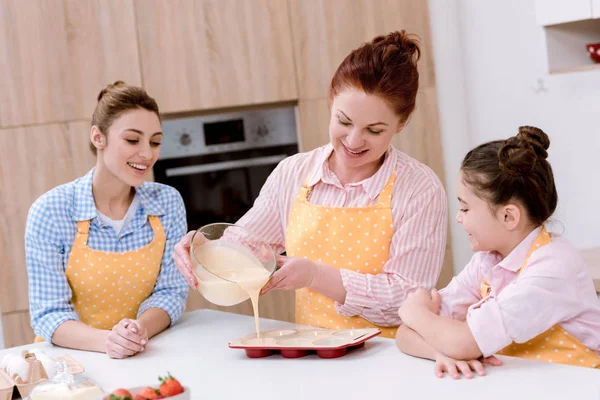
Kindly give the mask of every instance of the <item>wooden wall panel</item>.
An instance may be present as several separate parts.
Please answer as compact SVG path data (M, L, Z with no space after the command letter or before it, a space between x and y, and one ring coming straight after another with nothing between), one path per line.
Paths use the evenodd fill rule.
M144 83L148 91L156 96L163 112L176 112L284 101L297 98L296 85L287 5L286 1L256 0L175 0L171 1L155 0L137 0L135 4L137 17Z
M63 124L57 124L0 130L0 216L0 281L2 285L0 292L0 309L5 313L28 310L27 278L25 262L24 241L25 224L29 208L34 201L45 192L60 184L65 183L85 174L95 164L95 158L88 147L89 139L89 122L82 121Z
M300 139L300 151L309 151L321 146L330 142L329 135L330 110L328 98L319 98L321 99L301 100L298 103L298 128Z
M0 97L0 127L15 126L91 118L99 91L109 83L119 79L135 85L141 85L139 60L132 0L38 0L34 1L0 0L0 64L2 68L0 83L3 93Z
M29 344L33 342L35 336L30 324L30 317L28 311L22 311L3 315L2 316L2 324L4 331L4 347L7 348Z
M429 87L435 84L427 1L400 0L288 0L290 7L290 17L299 87L299 98L303 100L326 97L331 78L344 57L364 42L369 41L376 36L403 29L408 32L417 34L421 37L422 58L419 63L421 87Z

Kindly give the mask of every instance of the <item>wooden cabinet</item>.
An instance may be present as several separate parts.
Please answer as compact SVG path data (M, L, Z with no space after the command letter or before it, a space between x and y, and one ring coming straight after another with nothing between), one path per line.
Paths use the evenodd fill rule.
M369 41L377 35L383 35L395 30L403 30L417 34L420 38L423 51L420 63L421 85L427 87L434 84L434 74L427 2L422 1L400 0L393 1L379 0L288 0L290 5L290 17L292 28L293 45L297 67L299 96L300 100L326 97L331 79L336 69L350 51L364 42Z
M300 143L300 152L309 151L328 143L330 141L329 136L329 130L330 114L329 101L325 98L310 100L300 100L298 103L298 128Z
M443 155L438 116L437 111L437 100L435 88L420 88L417 94L416 107L406 127L398 134L396 134L392 142L395 147L414 158L430 167L442 181L444 181L445 173L443 162Z
M588 19L592 18L592 7L591 0L536 0L535 4L536 20L538 24L544 26L564 23Z
M261 0L177 0L173 1L153 0L136 0L136 10L144 85L151 95L155 96L163 113L227 107L290 100L297 97L287 3L283 1Z
M2 70L0 81L2 92L0 99L0 127L15 126L91 118L99 91L107 84L119 79L131 84L141 84L132 0L40 0L36 1L0 0L0 63Z
M93 165L95 159L88 147L90 125L87 121L8 129L0 130L0 213L0 281L2 285L0 292L0 309L5 313L28 310L27 278L24 249L24 236L26 220L29 207L38 197L55 186L72 180L86 173ZM4 324L4 331L11 330L10 325Z
M28 310L2 315L2 325L4 328L4 347L6 348L33 343L34 337L35 336L30 325L30 316Z

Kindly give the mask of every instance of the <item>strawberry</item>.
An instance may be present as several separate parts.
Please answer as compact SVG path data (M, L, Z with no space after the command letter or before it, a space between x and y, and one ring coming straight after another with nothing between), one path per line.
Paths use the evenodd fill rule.
M146 400L151 400L159 398L159 394L157 390L153 388L149 387L146 387L140 391L136 397L139 396L143 399Z
M132 400L133 397L130 392L124 389L117 389L110 394L109 400Z
M184 392L183 388L179 381L174 378L168 373L167 378L158 377L161 384L159 388L159 393L166 397L174 396L180 394Z

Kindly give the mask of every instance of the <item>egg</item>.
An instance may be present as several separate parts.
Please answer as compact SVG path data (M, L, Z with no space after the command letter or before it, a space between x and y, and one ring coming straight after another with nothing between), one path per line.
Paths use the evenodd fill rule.
M16 356L13 354L6 354L0 363L0 368L6 370L7 370L9 360Z
M43 353L38 353L37 355L36 353L36 358L41 362L44 369L49 379L52 379L56 374L57 370L56 366L56 362L45 354Z
M7 371L10 376L14 378L15 374L19 376L24 382L27 382L29 378L29 363L21 356L15 356L9 359L8 364Z

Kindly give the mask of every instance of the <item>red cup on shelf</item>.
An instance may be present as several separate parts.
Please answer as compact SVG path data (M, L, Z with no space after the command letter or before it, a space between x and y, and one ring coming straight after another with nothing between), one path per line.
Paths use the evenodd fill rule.
M593 43L591 44L587 44L586 46L588 53L589 57L596 63L600 63L600 43Z

